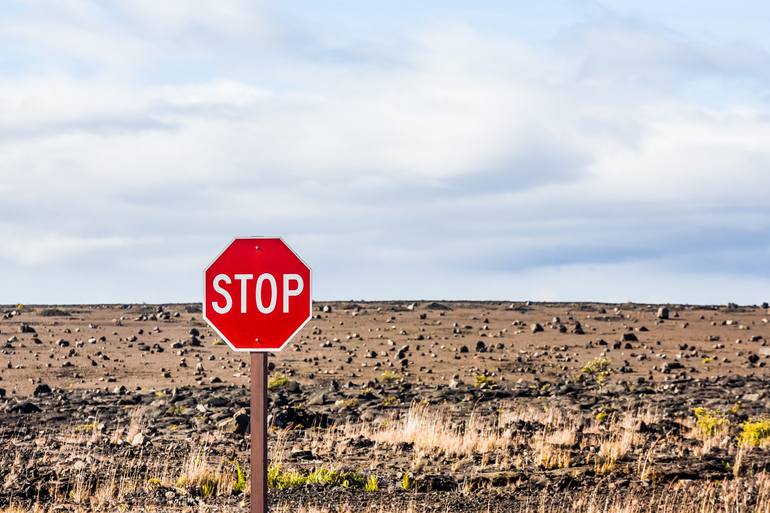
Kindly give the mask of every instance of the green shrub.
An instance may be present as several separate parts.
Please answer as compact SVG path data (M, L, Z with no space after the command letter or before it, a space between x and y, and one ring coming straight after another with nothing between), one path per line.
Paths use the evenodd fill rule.
M247 485L245 477L239 462L235 459L234 462L236 473L236 480L233 486L233 490L237 492L241 493L245 492Z
M409 473L405 472L402 477L401 482L401 488L406 491L409 491L412 487L412 480Z
M275 390L282 387L286 385L289 381L288 377L282 374L278 374L271 377L268 381L268 390Z
M351 397L353 398L349 398L342 401L342 406L346 408L351 409L357 408L360 404L360 400L355 397Z
M586 363L581 370L584 374L595 375L600 373L605 372L610 370L610 361L605 358L596 358Z
M312 484L328 486L338 488L348 488L365 489L369 482L373 476L365 477L364 475L354 472L332 470L321 467L308 473L297 471L290 471L284 470L279 466L271 466L268 471L268 488L281 490L298 487Z
M387 396L382 402L382 406L388 407L391 406L395 406L399 404L399 399L395 396Z
M602 384L612 372L611 363L607 358L596 358L586 363L581 370L582 373L595 379L597 383Z
M93 423L79 424L75 426L75 432L80 433L90 433L94 432L97 428L97 424L95 422Z
M476 388L489 387L494 384L494 379L491 377L484 374L475 374L474 384Z
M215 494L219 486L219 480L212 477L210 478L202 480L199 485L201 495L205 498L209 498Z
M729 420L719 411L702 407L698 407L693 410L696 420L698 429L704 437L714 437L726 431L729 427Z
M168 416L181 416L185 414L187 412L187 408L183 406L169 406L166 410L165 414Z
M770 445L770 418L766 418L756 420L752 419L742 424L742 429L738 439L740 445L744 447L757 447Z
M366 492L375 492L379 489L379 485L377 476L375 475L370 475L365 484L364 488Z
M393 371L387 370L382 373L382 377L385 382L389 382L394 381L398 379L398 374Z

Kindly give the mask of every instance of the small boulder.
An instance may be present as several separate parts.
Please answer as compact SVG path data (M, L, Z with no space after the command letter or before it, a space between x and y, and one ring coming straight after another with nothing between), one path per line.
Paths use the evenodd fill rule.
M8 409L12 413L17 413L26 414L37 413L42 410L36 405L30 402L22 402L13 405Z
M52 391L49 385L42 383L38 385L37 385L33 392L33 396L49 395Z
M662 366L662 372L665 374L669 374L674 370L683 369L684 367L681 363L677 362L668 362Z
M218 428L225 432L238 435L242 435L249 432L250 420L249 416L244 408L240 408L232 417L223 420L218 423Z

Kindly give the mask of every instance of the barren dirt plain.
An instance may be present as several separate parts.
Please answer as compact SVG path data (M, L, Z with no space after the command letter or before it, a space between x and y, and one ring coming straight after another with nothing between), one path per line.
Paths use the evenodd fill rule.
M770 512L770 331L768 306L713 306L563 303L410 301L406 302L316 302L313 318L296 339L270 360L271 500L275 512L654 512ZM147 305L5 306L0 324L0 511L248 511L248 355L231 351L202 320L199 304Z

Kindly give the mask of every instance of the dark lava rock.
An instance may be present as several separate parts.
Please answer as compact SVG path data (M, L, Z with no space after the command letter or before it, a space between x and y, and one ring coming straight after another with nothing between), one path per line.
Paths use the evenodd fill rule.
M33 396L49 395L52 391L49 385L45 384L41 384L37 385L33 392Z
M684 367L681 363L677 362L668 362L662 366L662 372L666 374L671 373L672 370L683 369Z
M295 461L309 461L314 459L315 457L312 451L308 450L300 449L292 450L289 454L289 459Z
M245 409L242 408L235 413L231 418L224 419L218 423L218 427L222 430L229 433L240 435L248 433L250 424L250 418Z
M476 352L487 352L487 347L484 341L480 340L476 342Z
M19 328L19 332L22 333L36 333L36 331L33 327L26 323L22 323Z
M657 318L665 320L665 319L669 319L669 309L666 307L660 307L657 312Z
M430 474L415 478L413 490L417 492L426 492L437 491L446 492L455 491L457 488L457 481L452 476L437 474Z
M312 412L301 408L289 407L278 411L273 415L271 425L279 429L305 428L305 429L314 427L325 428L330 426L332 422L327 414Z
M349 439L347 442L347 445L358 449L363 449L372 447L375 445L375 441L365 437L362 435L358 435L357 437Z
M307 399L306 404L312 406L320 406L326 404L330 402L328 398L326 393L322 391L311 394Z
M530 329L532 333L536 333L545 331L542 325L538 323L534 323L530 325Z
M300 383L296 381L290 380L283 386L281 390L286 393L291 394L298 394L302 391Z
M425 306L426 309L433 310L450 310L452 309L448 306L437 302L431 302Z
M517 484L526 480L525 476L519 472L515 471L503 471L499 472L487 473L474 476L466 481L467 485L470 490L487 489L491 487L505 487Z
M8 411L12 413L17 413L26 414L37 413L41 411L39 407L34 404L30 402L22 402L13 405L8 408Z
M64 310L56 308L47 308L40 311L39 315L43 317L55 317L53 316L69 317L70 313Z
M208 406L214 408L229 406L231 402L229 398L219 396L215 396L210 398L207 402Z

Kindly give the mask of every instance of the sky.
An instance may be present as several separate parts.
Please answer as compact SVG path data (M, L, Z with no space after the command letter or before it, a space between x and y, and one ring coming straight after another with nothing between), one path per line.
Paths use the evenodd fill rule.
M200 302L204 268L235 235L280 235L312 266L315 299L471 299L755 304L770 299L770 15L770 3L754 1L430 1L91 0L3 0L0 13L0 303Z

